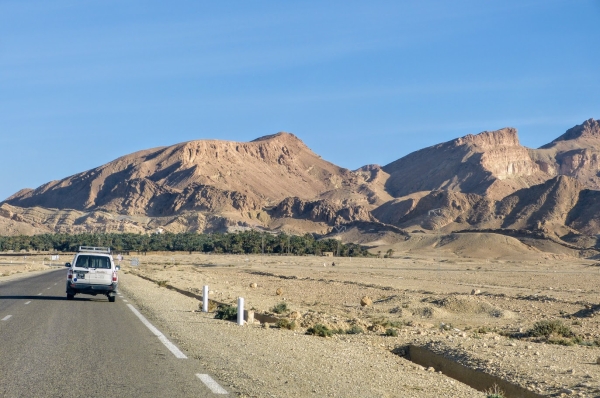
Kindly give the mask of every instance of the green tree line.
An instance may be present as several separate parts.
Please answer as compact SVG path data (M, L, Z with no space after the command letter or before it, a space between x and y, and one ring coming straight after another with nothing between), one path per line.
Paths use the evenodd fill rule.
M369 256L367 250L356 244L345 244L333 239L317 239L313 234L306 234L301 236L282 233L277 235L255 231L244 232L203 234L191 233L168 233L147 235L143 234L125 233L44 234L29 236L24 235L16 236L0 236L0 251L19 251L23 250L32 251L76 251L79 246L98 246L111 247L112 251L119 252L179 251L213 253L246 254L260 254L320 255L324 252L332 252L337 256Z

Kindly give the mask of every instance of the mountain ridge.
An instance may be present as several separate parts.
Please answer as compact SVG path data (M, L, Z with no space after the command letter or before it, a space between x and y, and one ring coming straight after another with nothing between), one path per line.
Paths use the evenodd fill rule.
M520 145L517 130L511 127L467 135L413 152L386 165L366 165L352 171L324 160L293 134L284 132L263 136L248 142L217 140L196 140L134 152L92 169L30 189L22 189L0 204L0 228L10 222L24 230L30 227L41 231L81 232L104 230L149 232L158 229L205 232L253 228L300 233L329 233L345 225L360 222L399 228L449 232L467 228L507 228L545 230L558 236L575 233L600 234L600 221L593 211L600 186L600 122L588 119L537 150Z

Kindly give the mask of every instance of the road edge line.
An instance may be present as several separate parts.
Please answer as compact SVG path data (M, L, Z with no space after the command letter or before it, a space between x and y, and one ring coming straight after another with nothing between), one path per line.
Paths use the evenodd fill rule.
M131 304L126 304L131 310L150 331L174 354L176 358L181 359L187 359L187 357L184 353L165 337L163 333L162 333L154 326Z
M228 395L229 393L216 382L210 375L206 374L196 374L197 377L215 394L224 395Z

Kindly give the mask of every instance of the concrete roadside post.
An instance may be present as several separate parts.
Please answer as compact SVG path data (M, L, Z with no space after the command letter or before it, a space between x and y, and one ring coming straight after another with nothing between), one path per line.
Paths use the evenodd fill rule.
M238 297L238 304L237 321L238 325L239 325L243 326L244 322L244 298L240 297Z
M202 311L204 312L208 312L208 294L209 290L208 289L208 285L204 285L206 286L203 286L203 291L202 295L203 303Z

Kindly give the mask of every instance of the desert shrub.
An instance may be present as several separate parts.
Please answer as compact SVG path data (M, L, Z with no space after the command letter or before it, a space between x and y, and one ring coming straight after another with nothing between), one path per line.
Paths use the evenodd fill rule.
M166 287L168 283L168 281L166 280L160 280L162 281L157 281L156 284L160 287Z
M208 312L215 312L218 307L217 303L216 303L212 300L208 300ZM201 300L198 304L198 310L202 311L202 302Z
M281 302L277 304L272 308L272 312L279 314L287 313L289 309L288 308L287 303L283 302Z
M384 327L385 328L391 327L396 328L400 328L405 324L401 321L392 321L384 317L373 320L372 323L375 325L380 325Z
M327 326L321 324L317 324L312 327L308 329L306 333L310 335L316 335L322 337L330 337L333 335L333 331L328 328Z
M398 332L397 329L393 328L388 328L385 333L386 336L392 337L396 337L398 336Z
M485 391L486 397L487 398L505 398L504 393L503 391L499 389L499 388L495 383L494 386L491 388Z
M364 331L361 327L357 325L353 325L350 329L346 330L345 334L360 334L364 333Z
M564 338L560 337L551 337L546 341L548 344L552 344L566 346L571 346L575 345L575 342L571 339Z
M236 320L237 318L237 307L235 306L226 305L222 306L218 306L215 316L216 319L231 320Z
M492 331L489 327L485 326L480 326L479 328L475 329L475 332L481 334L486 334L491 332Z
M569 337L573 336L573 333L569 327L565 325L559 320L543 320L534 324L534 326L528 331L528 335L534 337L543 337L548 338L552 334L554 334L565 337Z
M278 323L277 321L276 326L283 329L294 330L296 329L296 322L285 318L278 320Z

